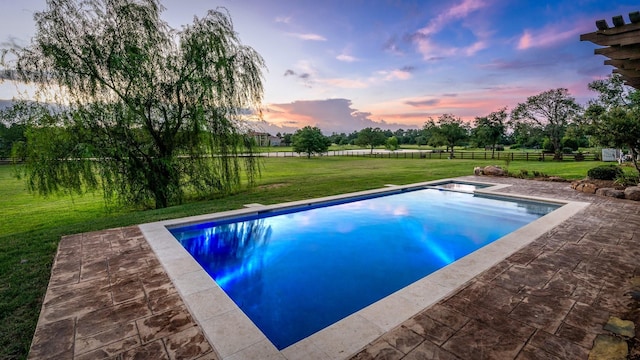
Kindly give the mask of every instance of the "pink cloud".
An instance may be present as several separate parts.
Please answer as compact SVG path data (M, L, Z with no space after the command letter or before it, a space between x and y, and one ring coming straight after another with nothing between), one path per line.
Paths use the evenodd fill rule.
M280 128L289 127L301 128L308 125L319 127L324 133L329 134L333 132L341 133L342 132L348 133L368 127L380 127L386 129L396 129L400 127L407 127L407 124L395 124L382 121L375 121L371 119L371 113L359 111L353 108L352 102L347 99L328 99L326 100L318 100L296 101L284 104L269 104L266 111L263 114L266 123Z
M355 62L359 60L355 57L343 53L343 54L338 55L336 58L337 60L345 62Z
M518 40L517 49L522 50L539 47L550 47L567 41L568 40L575 41L580 34L588 32L593 29L592 20L588 21L567 21L566 23L550 25L536 31L525 29Z
M421 35L430 35L438 32L447 24L457 19L466 17L468 14L485 6L485 2L482 0L464 0L460 3L453 6L441 13L426 26L418 31Z
M354 89L359 89L366 88L370 85L366 82L361 80L354 79L338 78L332 78L330 79L326 79L318 80L318 82L341 88Z
M485 115L504 107L512 110L518 103L526 101L527 97L546 90L528 88L496 87L497 88L486 89L458 94L454 97L449 94L428 95L420 97L403 98L383 103L373 104L369 107L372 119L380 119L421 127L430 117L435 118L448 112L466 121L473 121L476 117Z
M487 46L486 41L480 40L467 47L462 49L463 53L468 56L472 56L476 54L477 52L482 50L486 48Z
M393 69L395 70L385 71L379 71L377 74L381 76L384 81L403 80L407 80L411 78L412 76L411 72L407 70L403 69Z
M320 35L311 33L289 33L289 35L303 40L316 41L326 41L328 40L324 37Z

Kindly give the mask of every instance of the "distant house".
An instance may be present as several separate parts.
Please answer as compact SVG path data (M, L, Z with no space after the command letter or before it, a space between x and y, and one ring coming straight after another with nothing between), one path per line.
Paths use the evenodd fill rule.
M269 136L269 142L270 146L281 146L282 139L276 136Z
M257 146L267 147L272 146L281 146L282 139L276 136L273 136L268 133L260 132L252 132L248 134L254 139Z

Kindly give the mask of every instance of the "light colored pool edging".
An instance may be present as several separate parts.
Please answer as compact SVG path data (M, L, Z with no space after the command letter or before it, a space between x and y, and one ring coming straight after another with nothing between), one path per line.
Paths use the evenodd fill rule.
M217 353L225 360L256 359L342 359L350 357L375 339L446 296L487 269L496 264L586 207L589 203L560 201L553 199L497 193L494 192L509 185L494 184L488 188L475 190L480 194L565 204L551 213L493 242L445 267L312 335L280 351L265 336L169 232L166 227L183 225L277 209L309 205L320 202L333 201L356 196L363 196L442 183L456 179L445 179L436 181L400 186L391 186L381 189L267 206L256 204L250 208L139 225L142 232L186 304L194 318Z

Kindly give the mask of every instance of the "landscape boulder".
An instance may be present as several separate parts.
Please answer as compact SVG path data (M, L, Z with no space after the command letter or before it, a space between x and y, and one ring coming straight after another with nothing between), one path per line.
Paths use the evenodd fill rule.
M630 187L627 187L624 191L624 197L627 199L636 201L640 201L640 186L634 186Z
M591 183L584 183L580 189L579 191L581 191L585 193L594 194L595 194L598 188L599 187L595 184Z
M588 180L580 180L572 182L571 187L571 188L581 192L592 194L595 194L599 187L594 183Z
M474 175L478 176L483 175L483 168L481 167L474 167Z
M506 174L505 170L498 166L493 165L489 165L489 166L484 167L483 171L484 175L493 176L505 176Z
M600 188L596 190L596 195L617 198L625 198L625 192L622 190L620 190L612 188Z

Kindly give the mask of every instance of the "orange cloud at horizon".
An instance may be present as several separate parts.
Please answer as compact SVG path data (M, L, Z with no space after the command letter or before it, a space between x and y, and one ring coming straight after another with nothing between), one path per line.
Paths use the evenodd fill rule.
M455 94L398 99L383 103L373 104L366 110L372 113L371 117L375 120L383 120L387 122L403 123L418 126L422 126L430 117L436 119L443 114L451 114L465 121L474 121L476 117L484 116L505 107L512 110L518 103L526 101L526 98L534 94L530 89L520 88L497 88L479 92L466 93L455 95Z
M269 104L266 109L262 114L264 120L277 126L286 127L294 127L301 128L308 125L314 126L316 120L312 116L290 111L287 109L276 104Z
M386 101L354 105L349 99L335 99L296 101L288 104L270 104L264 114L264 121L279 127L300 128L309 125L318 127L327 132L349 132L367 127L396 128L420 128L431 118L435 119L444 114L451 114L468 122L474 121L476 117L485 116L506 107L509 112L520 103L526 102L527 98L548 90L534 85L517 87L496 87L466 92L436 94L399 98ZM582 104L594 96L581 82L567 85L570 95Z

